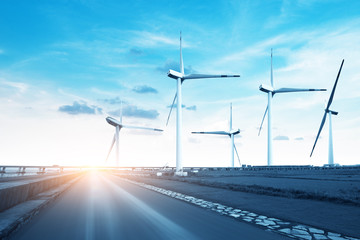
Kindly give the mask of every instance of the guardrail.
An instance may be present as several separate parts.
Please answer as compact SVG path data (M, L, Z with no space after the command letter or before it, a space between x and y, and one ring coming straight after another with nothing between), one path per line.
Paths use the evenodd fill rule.
M175 172L176 168L174 167L126 167L104 166L96 166L98 167L90 166L40 166L30 165L26 166L6 165L0 165L0 176L3 176L7 174L19 175L37 175L49 173L60 173L72 171L79 171L89 169L115 170L120 171L132 171L136 172L139 171L143 172L154 171L164 171ZM352 169L356 170L360 170L360 165L346 165L342 166L336 165L314 166L310 165L289 165L267 166L258 166L244 165L241 167L236 167L232 168L228 167L184 167L182 171L187 172L212 171L282 171L301 170L299 171L310 170L318 171L325 170L333 170L337 169L348 170Z
M25 166L11 165L0 165L0 177L6 177L21 176L36 175L40 175L52 173L58 173L60 174L65 172L78 171L83 169L83 167L63 166L35 166L29 165Z
M336 165L330 166L326 165L326 166L301 165L288 165L266 166L255 166L245 165L247 166L237 167L232 168L230 167L183 167L183 171L187 172L192 171L277 171L300 170L328 170L341 169L345 170L350 169L356 169L360 170L360 165L348 165L340 166ZM129 167L127 168L119 168L120 170L143 171L174 171L177 169L174 167Z

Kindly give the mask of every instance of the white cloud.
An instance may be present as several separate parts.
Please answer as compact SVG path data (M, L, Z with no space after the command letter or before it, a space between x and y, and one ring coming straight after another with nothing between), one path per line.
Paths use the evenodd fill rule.
M2 85L16 89L19 93L25 93L28 89L29 88L28 84L21 82L15 82L9 81L2 79L0 79L0 84L2 84Z
M171 38L162 34L157 33L153 33L145 31L134 31L132 32L135 36L133 40L133 44L137 46L148 47L162 47L165 45L175 46L179 46L179 38ZM182 46L185 48L189 47L189 46L188 42L183 40Z

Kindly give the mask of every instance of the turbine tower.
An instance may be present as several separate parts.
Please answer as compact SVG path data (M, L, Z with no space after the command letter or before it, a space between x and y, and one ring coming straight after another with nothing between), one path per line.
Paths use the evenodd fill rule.
M222 135L226 135L230 137L231 141L231 157L230 166L233 167L234 167L234 149L236 153L239 163L240 167L241 166L240 159L238 153L238 152L234 143L234 136L240 133L240 129L233 129L232 126L232 104L230 104L230 117L229 126L229 130L228 132L224 131L220 131L204 132L192 132L192 134L209 134Z
M240 77L240 75L220 75L198 74L191 74L187 75L184 73L184 69L182 53L182 42L181 31L180 34L180 72L175 71L170 69L167 74L167 76L174 79L177 81L177 91L174 98L169 114L167 121L167 126L170 116L170 115L176 99L177 99L177 110L176 133L176 175L183 175L182 156L182 93L181 88L183 81L193 79L217 78Z
M267 166L271 166L273 162L272 143L272 100L273 96L277 93L288 93L297 92L318 91L326 91L326 89L316 89L294 88L283 88L275 89L273 81L273 65L272 61L273 59L272 48L271 51L271 74L270 78L271 82L271 86L268 86L264 84L259 85L259 90L268 94L268 104L266 109L260 126L258 135L261 135L260 134L262 127L266 114L268 114L268 142L267 161Z
M329 166L334 164L333 147L332 127L331 115L336 115L339 113L329 109L332 103L335 91L338 81L343 65L344 61L344 59L343 58L340 68L335 82L327 105L325 109L325 112L322 119L318 133L314 144L311 152L310 157L312 156L314 150L319 137L326 120L326 116L328 115L329 119L329 141L328 158L328 162Z
M159 131L163 131L162 129L150 128L145 127L141 127L125 125L122 124L122 108L121 106L120 115L120 121L117 120L111 117L107 117L106 120L109 124L115 127L115 132L106 160L107 161L114 145L116 142L116 166L119 166L119 134L121 129L124 128L139 129L146 130Z

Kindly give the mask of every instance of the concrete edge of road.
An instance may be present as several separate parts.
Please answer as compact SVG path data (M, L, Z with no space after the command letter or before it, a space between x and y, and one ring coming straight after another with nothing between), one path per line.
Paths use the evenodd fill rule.
M0 185L0 213L12 207L32 199L41 193L52 189L63 184L79 175L79 172L71 172L73 173L68 173L56 175L43 176L38 178L25 180L18 180L6 182Z
M7 239L23 225L27 223L35 216L44 208L59 197L63 193L70 188L70 186L80 179L84 175L81 175L61 185L60 186L50 190L40 193L35 197L30 200L24 202L4 211L0 213L0 239Z

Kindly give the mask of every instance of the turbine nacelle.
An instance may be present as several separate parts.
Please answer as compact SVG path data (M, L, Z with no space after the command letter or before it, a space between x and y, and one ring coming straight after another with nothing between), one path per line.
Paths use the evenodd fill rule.
M272 92L274 92L274 88L270 86L263 84L262 83L259 87L259 90L267 93Z
M167 74L168 76L169 77L175 79L182 78L185 76L181 73L170 69Z
M121 128L124 126L117 120L111 117L107 117L106 120L109 124L115 127L119 126Z
M231 130L229 133L229 135L236 135L240 133L240 129L233 129L235 130Z
M325 108L325 112L328 113L330 112L332 115L338 115L338 112L330 110L326 110Z

